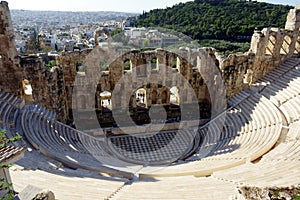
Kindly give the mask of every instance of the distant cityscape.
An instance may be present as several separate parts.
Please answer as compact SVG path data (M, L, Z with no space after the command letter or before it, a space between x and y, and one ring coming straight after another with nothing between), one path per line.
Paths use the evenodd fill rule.
M153 47L168 46L176 43L179 39L175 36L161 33L157 30L142 28L135 28L132 20L138 15L134 13L110 12L73 12L51 11L39 11L13 10L11 12L15 33L15 38L17 49L20 54L32 54L41 53L56 54L62 51L72 51L81 50L87 48L93 48L95 44L94 37L94 32L97 28L102 27L106 29L113 34L124 33L124 38L119 42L142 47ZM98 36L99 45L103 46L107 45L107 36L103 34Z

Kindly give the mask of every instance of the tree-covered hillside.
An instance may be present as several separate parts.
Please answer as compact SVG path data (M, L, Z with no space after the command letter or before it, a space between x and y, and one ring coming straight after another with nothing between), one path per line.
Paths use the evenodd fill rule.
M153 27L158 26L175 30L183 33L195 39L201 40L206 39L210 39L234 41L250 41L252 35L255 28L261 29L265 27L284 27L288 11L292 8L291 6L277 5L253 1L239 0L195 0L194 2L180 3L172 7L164 9L157 9L144 13L138 17L134 24L137 26Z

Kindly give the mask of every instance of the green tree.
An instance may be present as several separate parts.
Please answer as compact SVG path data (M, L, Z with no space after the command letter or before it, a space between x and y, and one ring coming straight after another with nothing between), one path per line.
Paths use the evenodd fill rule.
M135 25L139 27L161 27L175 30L191 37L196 40L210 39L217 40L224 40L232 42L250 42L253 33L256 27L260 29L271 26L276 27L284 27L288 11L292 8L292 6L278 5L254 1L238 0L196 0L193 2L181 3L165 9L155 9L148 12L145 12L134 21ZM216 48L220 50L217 46Z
M7 191L7 193L0 199L7 200L13 200L15 195L15 192L11 189L12 185L12 183L6 183L4 178L1 178L0 181L0 191ZM0 149L4 148L10 144L17 141L21 140L23 138L20 136L16 136L11 138L7 138L6 135L6 133L3 129L0 133ZM2 163L0 163L0 167L3 168L8 168L11 166L9 165L5 165Z

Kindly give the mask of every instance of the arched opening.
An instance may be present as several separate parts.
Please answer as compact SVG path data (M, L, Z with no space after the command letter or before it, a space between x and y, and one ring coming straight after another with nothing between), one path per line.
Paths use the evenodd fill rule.
M32 102L33 102L33 89L31 83L28 81L30 80L24 79L21 84L22 84L22 88L21 95L23 99L24 99L26 104L28 104Z
M99 46L99 40L103 39L104 40L104 37L99 37L100 35L105 34L106 37L105 38L108 38L110 35L109 31L108 30L108 29L103 28L99 28L95 30L94 35L94 40L95 46Z
M280 54L284 54L285 55L289 53L289 51L292 40L290 36L285 36L283 42L280 52Z
M200 56L192 56L191 58L191 62L193 66L192 65L193 70L198 70L196 69L200 68L201 63L201 59Z
M155 90L153 90L151 94L151 99L152 105L155 104L157 104L157 91Z
M274 49L276 42L276 37L271 35L268 40L268 43L266 47L266 52L264 52L268 55L273 55L274 51Z
M84 61L79 60L78 59L75 63L77 75L85 76L86 67L85 66L83 62Z
M132 65L131 60L127 59L126 59L123 64L123 67L124 71L130 71L132 69Z
M298 36L297 39L295 47L295 52L293 53L298 54L300 53L300 36Z
M151 70L158 70L158 59L156 58L152 58L150 62L151 66Z
M111 94L112 96L111 92L105 91L103 92L101 92L100 95L100 102L101 110L104 111L108 111L112 110L112 105Z
M172 59L172 68L176 69L177 67L177 58L176 57Z
M170 104L180 105L178 104L180 104L179 91L177 87L175 86L171 88L170 91Z
M147 102L147 94L145 89L143 88L141 88L137 90L136 93L136 103L137 107L146 108L148 107Z
M108 71L109 70L109 66L107 62L108 61L102 60L101 60L99 64L100 65L100 69L101 73L103 71Z
M172 64L172 68L177 69L178 72L180 72L181 61L179 57L175 57L174 59L173 57Z

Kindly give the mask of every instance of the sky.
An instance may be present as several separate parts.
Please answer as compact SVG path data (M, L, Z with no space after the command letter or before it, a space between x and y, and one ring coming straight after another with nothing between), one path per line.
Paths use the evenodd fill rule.
M191 0L104 0L44 0L6 0L9 4L10 9L38 10L44 10L67 11L114 11L127 12L142 13L143 10L148 11L152 9L159 8L163 8L170 7L181 2L186 2ZM261 1L278 4L282 4L287 5L285 4L296 6L294 5L299 4L299 0L257 0Z

